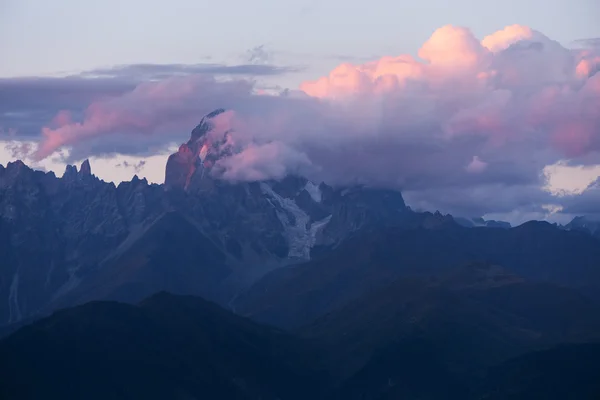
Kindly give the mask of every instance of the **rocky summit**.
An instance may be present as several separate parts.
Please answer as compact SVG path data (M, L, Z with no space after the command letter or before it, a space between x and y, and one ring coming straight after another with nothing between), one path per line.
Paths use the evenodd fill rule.
M218 109L204 116L201 121L191 133L191 136L188 142L181 145L178 151L170 156L167 162L165 177L165 187L168 189L172 188L189 189L192 182L192 178L196 177L195 182L202 182L205 174L208 180L208 173L216 160L224 153L224 149L228 136L228 131L216 132L215 127L214 119L226 112L224 109Z
M137 177L117 185L97 179L88 160L78 166L69 165L60 179L52 172L35 171L19 160L0 168L0 355L0 398L76 398L353 399L475 399L534 398L598 398L598 342L600 338L600 249L596 222L582 217L563 227L536 220L514 227L502 222L410 210L399 191L365 186L337 187L293 175L277 180L232 183L218 177L219 160L233 153L223 109L205 115L179 150L168 158L164 184L151 184Z
M241 289L271 270L292 263L309 260L316 249L333 246L365 225L379 223L389 224L402 220L408 212L400 192L359 187L335 188L324 183L316 184L300 176L289 176L279 181L246 182L234 184L214 178L208 171L218 157L228 152L226 141L227 132L214 132L214 119L225 110L217 110L204 117L186 142L168 159L164 185L151 184L135 175L131 181L116 185L102 181L95 176L88 159L78 168L70 164L60 178L53 173L33 170L18 160L0 169L0 256L3 261L0 271L0 324L11 324L62 305L83 301L102 275L115 274L98 296L105 297L135 286L141 298L155 288L160 289L165 277L147 270L154 256L177 258L160 252L168 245L155 237L176 237L180 229L188 230L188 237L204 237L210 245L211 258L201 253L192 240L180 252L181 261L214 272L202 278L211 283L185 287L184 294L199 294L225 303ZM149 240L156 244L150 253L142 249ZM207 258L213 265L205 266Z
M421 274L475 260L496 262L528 278L571 285L593 296L600 284L597 266L600 255L597 239L586 230L561 228L544 222L533 222L514 228L502 222L456 218L436 212L416 212L407 207L400 191L363 186L337 187L293 175L277 180L232 183L211 172L221 157L232 154L227 126L218 120L226 111L219 109L205 116L192 131L189 139L167 161L164 184L151 184L137 177L117 185L97 179L88 160L78 168L70 164L60 178L51 172L34 171L19 160L0 168L0 327L13 327L61 308L96 300L114 300L135 303L163 289L175 294L201 296L256 319L282 326L297 326L406 273Z

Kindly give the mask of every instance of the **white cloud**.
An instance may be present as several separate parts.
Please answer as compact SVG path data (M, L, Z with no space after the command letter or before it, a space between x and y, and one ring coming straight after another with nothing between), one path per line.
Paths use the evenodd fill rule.
M112 156L103 156L99 157L93 156L89 158L93 174L108 182L118 183L131 180L135 174L141 179L145 178L151 183L163 183L166 163L169 155L178 149L174 145L164 149L161 153L145 157L116 154ZM33 169L53 172L59 177L63 175L67 164L64 160L68 158L69 150L65 149L53 153L48 157L40 161L34 160L30 155L37 149L37 142L12 141L0 141L0 164L4 165L16 159L20 159ZM17 156L14 149L29 149L29 155L22 152ZM79 167L83 160L71 162Z
M592 165L588 166L578 165L569 165L566 161L562 160L555 164L544 167L543 173L546 178L546 183L544 189L556 196L578 195L583 193L586 189L600 177L600 165Z

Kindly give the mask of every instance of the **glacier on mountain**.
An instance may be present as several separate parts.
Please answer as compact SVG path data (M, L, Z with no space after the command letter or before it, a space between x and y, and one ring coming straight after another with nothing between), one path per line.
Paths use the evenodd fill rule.
M310 224L310 216L303 210L298 205L293 199L285 198L278 194L266 183L262 182L260 185L262 192L271 199L271 204L275 207L279 219L284 227L285 234L289 247L288 257L294 259L310 259L310 251L316 242L317 235L320 231L331 219L331 215L321 220Z

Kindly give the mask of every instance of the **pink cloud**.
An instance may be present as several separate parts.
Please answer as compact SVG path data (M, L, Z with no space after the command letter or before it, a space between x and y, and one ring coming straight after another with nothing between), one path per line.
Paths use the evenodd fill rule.
M572 51L527 27L513 25L479 40L468 29L451 26L440 27L421 47L418 58L408 55L387 56L362 64L343 63L324 76L302 84L299 90L273 95L258 91L251 82L235 80L223 82L194 75L141 84L127 93L95 101L86 108L83 118L79 120L67 113L58 115L43 131L43 140L36 156L43 158L64 145L94 152L93 144L110 144L109 148L143 148L150 139L161 143L187 140L190 131L204 114L221 107L233 110L215 119L214 140L227 140L227 152L216 162L215 173L229 180L252 180L281 177L292 171L301 171L332 183L364 182L423 191L430 187L468 187L485 184L500 187L511 185L537 184L543 167L564 158L587 157L600 163L600 78L597 55L590 51ZM225 131L233 132L225 138Z
M533 39L535 34L539 35L530 28L525 26L515 24L513 25L507 26L503 29L485 37L481 42L482 46L493 52L496 52L507 49L511 45L519 41Z
M593 52L589 50L585 50L580 53L580 59L576 67L576 75L582 79L586 79L591 77L600 70L600 51Z
M419 57L429 62L431 65L446 68L474 68L486 58L487 52L480 43L473 35L469 29L448 25L436 30L432 35L429 40L424 43L418 53Z
M600 135L598 128L600 90L596 90L600 62L598 56L591 51L573 52L529 27L512 25L485 37L482 41L477 40L469 30L448 25L436 30L419 51L420 63L409 56L387 57L362 65L345 64L333 70L330 75L302 85L302 89L311 96L337 101L341 97L352 95L364 103L366 98L377 96L385 103L395 102L394 119L403 121L405 125L411 125L409 121L423 118L413 108L400 106L409 102L429 111L429 121L435 124L428 130L429 137L444 137L448 140L466 135L474 135L485 138L490 146L504 146L511 142L537 142L540 151L545 151L542 140L549 146L560 149L565 156L579 155L596 150L594 136ZM408 134L399 128L396 135Z
M69 111L62 111L56 115L51 123L42 129L43 139L35 155L36 159L43 159L61 147L75 144L97 136L124 133L152 134L157 130L178 122L191 124L201 115L219 107L222 103L234 100L238 96L249 95L252 86L243 81L220 82L202 75L170 78L163 81L140 83L135 89L120 96L101 99L86 106L83 121L72 121Z
M59 128L68 125L72 123L72 116L70 111L66 110L62 110L58 112L49 125L52 127Z
M257 181L269 179L280 179L291 173L295 173L304 172L311 167L311 163L306 154L301 153L291 148L280 142L272 142L260 145L256 145L252 144L232 156L218 160L213 171L215 175L221 178L232 181Z
M571 157L576 157L585 154L592 143L593 137L593 132L596 127L591 123L586 121L568 120L557 124L552 135L552 140L555 145L563 150L566 156Z

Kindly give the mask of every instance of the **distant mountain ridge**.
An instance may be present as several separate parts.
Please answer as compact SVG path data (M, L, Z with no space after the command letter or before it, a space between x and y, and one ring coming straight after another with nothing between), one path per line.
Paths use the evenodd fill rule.
M565 224L565 229L578 231L588 233L596 237L600 237L600 221L596 218L590 218L586 216L577 216L566 225Z
M502 228L507 229L512 227L509 222L492 220L486 220L482 217L474 218L459 217L455 217L456 222L461 225L467 227L481 227L498 228Z
M0 342L0 372L3 378L0 382L0 399L63 399L67 398L104 399L249 399L306 399L326 382L326 375L318 367L315 356L304 342L273 328L262 326L228 312L200 298L174 295L161 292L135 305L112 302L93 302L77 307L63 310L22 329L14 335Z
M425 213L415 215L401 226L363 230L351 236L336 248L329 251L321 257L302 264L270 272L237 298L236 308L238 312L262 322L292 329L299 327L397 279L408 276L426 276L440 273L451 268L473 262L487 262L503 266L510 272L530 280L572 287L600 302L600 247L597 239L586 233L565 230L546 222L532 221L511 229L467 228L455 224L451 217Z
M592 219L581 216L565 227L536 220L517 226L481 218L457 218L437 212L414 212L405 203L401 191L358 185L339 188L291 174L279 180L232 183L213 173L221 157L234 151L218 119L226 110L218 110L205 116L177 152L169 157L165 170L165 184L151 184L137 177L117 185L97 179L88 160L79 167L68 165L63 176L32 170L19 160L0 167L0 368L0 397L10 399L86 397L91 398L264 399L393 400L400 398L473 400L535 397L541 392L549 399L562 399L571 392L578 400L598 398L600 377L595 358L600 340L600 236ZM537 377L553 379L549 390Z
M14 323L44 310L49 304L61 301L76 288L94 286L98 282L86 282L100 274L99 270L111 269L133 247L140 247L157 228L156 223L170 213L180 214L194 232L191 236L206 237L222 255L221 269L228 272L227 277L198 286L223 286L217 300L223 302L269 270L284 265L310 259L313 249L336 245L353 232L371 224L392 224L402 220L408 211L399 191L362 188L334 188L323 183L315 184L302 177L288 176L280 181L247 182L234 184L214 178L204 170L221 155L229 151L223 141L208 142L213 119L225 110L217 110L206 116L192 132L189 141L170 157L166 167L166 181L164 185L151 184L135 175L131 181L118 184L107 183L94 176L89 161L85 159L80 168L69 165L60 179L52 172L34 171L19 160L0 167L0 254L5 261L0 271L0 324ZM167 235L179 227L160 223L158 227ZM203 268L203 254L197 254L197 268ZM193 294L214 298L212 294L201 290ZM139 268L147 268L147 262L138 259ZM154 283L139 286L159 289ZM168 240L156 245L168 246ZM193 251L194 244L190 243L189 252ZM136 273L139 280L145 274ZM127 264L121 268L134 268Z
M599 307L570 289L528 282L496 266L478 264L451 270L440 276L428 279L401 279L316 321L293 334L248 320L203 299L160 292L136 304L98 301L60 311L23 328L0 342L0 398L11 400L82 398L91 399L167 399L362 400L367 399L390 400L402 398L439 400L528 399L535 398L593 400L600 394L599 342L600 320Z
M47 313L53 309L96 299L138 300L160 290L203 296L225 306L235 307L244 291L269 272L293 264L315 263L362 232L378 232L393 228L455 232L462 232L464 221L438 213L418 213L408 209L400 191L362 186L335 187L322 183L314 183L303 177L291 175L277 181L231 183L214 177L210 170L220 157L233 152L227 140L227 132L215 132L214 120L226 111L219 109L205 116L192 131L189 140L167 161L164 185L151 184L135 175L131 181L116 185L102 181L95 176L88 159L79 168L69 165L60 179L52 172L34 171L19 160L0 167L0 291L0 325L12 324ZM484 227L504 226L501 222L485 221ZM419 234L425 242L417 245L426 247L430 234Z

